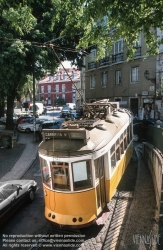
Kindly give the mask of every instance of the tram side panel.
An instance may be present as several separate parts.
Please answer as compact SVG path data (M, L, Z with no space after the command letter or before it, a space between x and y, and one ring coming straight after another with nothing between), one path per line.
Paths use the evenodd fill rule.
M46 193L45 198L45 217L52 222L55 223L63 225L71 225L69 226L81 225L89 223L96 219L97 214L96 211L96 206L95 189L94 189L87 191L75 193L64 193L52 191L50 190L44 186L44 193Z
M109 180L106 180L107 197L107 201L110 201L113 196L114 195L118 185L123 175L130 160L132 156L133 152L133 143L131 142L125 153L121 159L118 163Z

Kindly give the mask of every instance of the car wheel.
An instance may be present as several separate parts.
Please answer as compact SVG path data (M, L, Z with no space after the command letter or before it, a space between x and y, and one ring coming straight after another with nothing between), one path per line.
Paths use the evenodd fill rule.
M35 197L34 192L31 188L29 191L28 197L31 202L34 200L34 195Z
M26 133L30 133L31 131L28 127L25 131Z

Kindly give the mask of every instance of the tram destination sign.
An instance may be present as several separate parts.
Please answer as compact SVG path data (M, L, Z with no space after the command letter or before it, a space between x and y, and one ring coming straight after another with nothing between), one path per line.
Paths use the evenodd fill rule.
M45 141L49 139L79 139L84 140L85 143L87 143L87 140L90 138L89 131L85 129L73 129L69 130L65 129L43 129L42 133L43 137L43 141Z

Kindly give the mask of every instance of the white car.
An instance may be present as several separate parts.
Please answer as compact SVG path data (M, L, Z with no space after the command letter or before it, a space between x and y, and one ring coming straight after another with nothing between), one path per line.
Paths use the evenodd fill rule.
M30 133L32 131L34 131L33 120L32 122L20 124L18 124L18 130L23 132ZM36 131L39 131L40 129L40 124L43 124L41 123L45 121L48 119L44 119L36 118Z
M45 106L46 110L49 111L53 110L54 108L51 106Z
M13 113L13 122L17 122L15 121L20 117L15 113ZM7 116L3 116L5 117L1 117L0 120L2 123L6 123Z

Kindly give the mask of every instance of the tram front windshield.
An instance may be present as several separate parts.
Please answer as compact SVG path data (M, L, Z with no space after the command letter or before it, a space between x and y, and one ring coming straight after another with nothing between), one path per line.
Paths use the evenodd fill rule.
M59 189L70 190L69 175L69 164L65 162L56 162L56 161L51 163L51 169L52 185L53 189Z
M57 190L69 190L73 189L74 191L86 189L92 187L92 173L91 160L87 160L78 162L71 163L70 166L68 162L61 162L57 161L49 162L49 165L46 160L42 159L41 163L43 182L46 186L51 187L52 184L52 189ZM72 180L72 185L70 185L70 179ZM70 174L71 172L72 174L72 178L70 178ZM71 170L70 172L70 168L71 166Z

